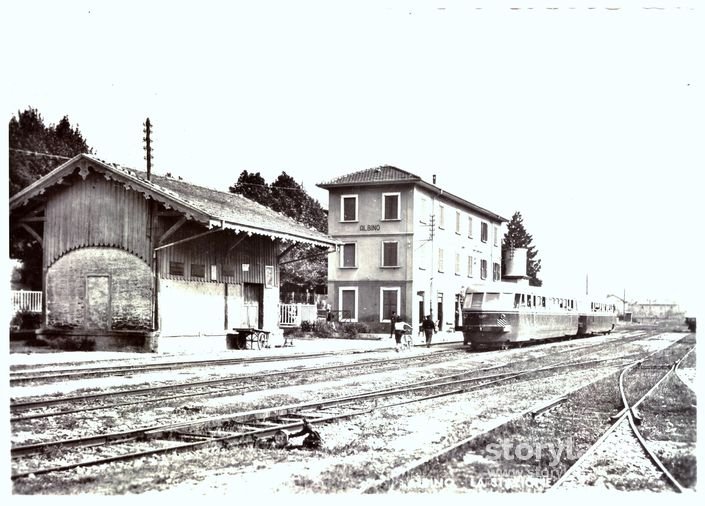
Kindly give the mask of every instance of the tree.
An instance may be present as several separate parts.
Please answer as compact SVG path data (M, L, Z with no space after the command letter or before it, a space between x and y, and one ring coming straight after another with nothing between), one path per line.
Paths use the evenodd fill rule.
M530 286L542 286L542 280L537 277L541 267L541 260L536 258L538 252L532 244L533 238L531 234L528 234L524 227L521 213L516 211L508 224L507 231L504 237L502 245L503 251L513 248L527 248L527 274ZM503 263L503 275L506 267Z
M35 108L29 108L12 117L9 123L9 190L10 197L43 176L70 158L81 153L93 153L77 128L72 126L67 116L63 117L56 126L52 125L46 126L40 113ZM10 231L10 257L23 261L20 271L21 283L32 289L41 290L42 256L42 246L22 228Z
M247 198L263 205L269 207L272 201L270 188L266 183L264 179L259 172L255 173L250 173L245 170L240 175L236 183L228 189L231 193L240 194Z
M12 117L9 123L9 190L11 196L57 167L67 159L82 153L91 153L92 151L78 129L71 126L68 116L64 116L57 125L46 126L40 113L35 108L29 108Z
M240 175L236 184L230 187L230 192L240 194L321 232L327 233L327 214L318 201L309 196L303 187L284 171L268 186L259 172L253 173L244 170ZM290 250L286 257L290 259L306 257L306 260L283 264L280 269L281 291L286 292L320 291L326 287L327 279L327 256L321 253L320 249L314 246L299 244Z

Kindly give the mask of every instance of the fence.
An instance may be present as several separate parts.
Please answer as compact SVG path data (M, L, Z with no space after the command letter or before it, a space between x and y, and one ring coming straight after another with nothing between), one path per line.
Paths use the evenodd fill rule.
M12 313L14 314L22 310L32 312L42 312L42 291L29 291L21 290L17 291L13 290L11 293L11 303Z
M316 305L300 304L279 304L279 327L299 327L303 321L316 321L318 314Z

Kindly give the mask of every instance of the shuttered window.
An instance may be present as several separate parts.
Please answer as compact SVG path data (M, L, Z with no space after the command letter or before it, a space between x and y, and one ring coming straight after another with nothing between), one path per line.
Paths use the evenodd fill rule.
M191 277L201 278L205 278L205 265L203 264L193 264L192 262L191 267Z
M348 267L348 268L357 266L356 261L356 244L354 243L343 244L341 251L341 267Z
M184 276L184 263L182 262L170 261L169 264L169 274L175 276Z
M341 197L341 221L346 222L353 222L358 220L357 215L357 195L345 195Z
M383 195L383 213L382 220L400 220L400 193L388 193Z
M340 288L341 318L341 320L357 321L357 289L350 289Z
M398 242L383 242L382 263L382 267L399 267L398 254Z

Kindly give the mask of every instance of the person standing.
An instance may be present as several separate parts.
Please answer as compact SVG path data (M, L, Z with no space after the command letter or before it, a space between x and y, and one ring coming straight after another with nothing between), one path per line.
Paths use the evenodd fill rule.
M402 345L402 339L407 328L412 330L412 326L403 321L400 317L396 318L394 334L396 342L396 351L399 352ZM410 347L411 343L409 341L405 343L404 347Z
M436 332L436 328L435 324L432 319L431 315L427 315L425 319L423 320L422 324L422 328L424 332L426 341L427 348L429 348L431 343L432 335Z
M398 320L398 315L397 317L396 312L393 311L391 314L390 321L390 338L395 336L395 324Z

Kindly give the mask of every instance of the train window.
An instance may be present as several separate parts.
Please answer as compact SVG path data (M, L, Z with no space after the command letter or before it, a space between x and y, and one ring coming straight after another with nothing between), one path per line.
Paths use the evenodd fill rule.
M501 298L500 297L500 293L485 293L485 299L483 304L483 308L500 308L501 306L500 302Z
M471 309L479 309L482 307L483 293L473 293L472 296Z
M519 294L515 294L514 297L514 308L516 308L520 307L521 303L521 295Z
M527 302L527 307L532 307L532 296L528 295L526 300Z

